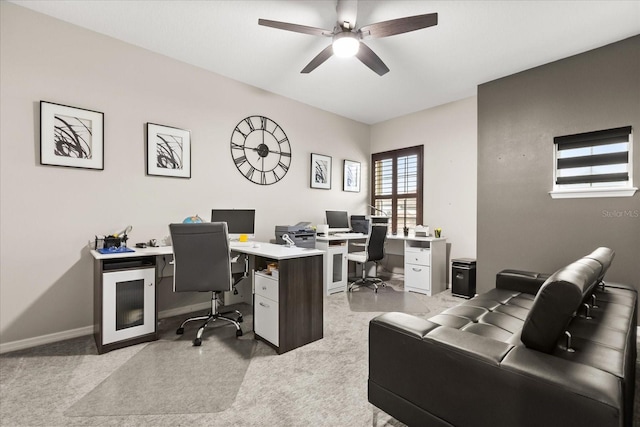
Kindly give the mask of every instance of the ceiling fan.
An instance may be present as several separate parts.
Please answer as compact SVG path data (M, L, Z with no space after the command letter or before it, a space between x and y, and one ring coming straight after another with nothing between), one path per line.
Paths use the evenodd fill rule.
M366 25L356 29L357 5L357 0L337 0L337 23L333 30L329 30L301 25L264 19L257 20L259 25L295 32L319 36L332 37L332 43L310 61L300 73L309 73L323 63L333 55L344 57L355 56L369 68L381 76L387 73L389 69L384 63L367 45L362 42L363 39L381 38L413 31L437 25L438 21L438 13L433 13L400 18Z

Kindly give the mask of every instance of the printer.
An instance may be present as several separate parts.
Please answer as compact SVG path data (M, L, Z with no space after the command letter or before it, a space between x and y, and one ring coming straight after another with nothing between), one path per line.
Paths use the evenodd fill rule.
M316 233L310 226L311 222L301 222L295 225L276 225L275 229L276 243L283 245L287 244L286 240L283 239L283 235L287 234L297 247L306 248L315 248Z

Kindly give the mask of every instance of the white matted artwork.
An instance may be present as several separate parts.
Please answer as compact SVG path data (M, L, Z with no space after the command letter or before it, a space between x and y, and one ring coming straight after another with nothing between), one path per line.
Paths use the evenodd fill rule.
M330 189L331 187L332 158L329 156L313 153L311 154L310 175L310 182L311 188L326 189Z
M344 160L343 183L343 191L354 192L360 192L361 172L361 166L360 162L353 161L349 160Z
M44 101L40 101L40 164L47 165L104 170L104 114L100 112L73 107Z
M147 122L147 175L187 178L191 178L191 150L190 131L173 127L155 124Z

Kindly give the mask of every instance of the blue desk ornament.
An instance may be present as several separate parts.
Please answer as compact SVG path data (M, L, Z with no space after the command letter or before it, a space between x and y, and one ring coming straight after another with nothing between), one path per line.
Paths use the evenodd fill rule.
M203 222L202 218L198 217L200 216L196 214L196 215L191 216L187 217L183 220L183 223L201 223Z

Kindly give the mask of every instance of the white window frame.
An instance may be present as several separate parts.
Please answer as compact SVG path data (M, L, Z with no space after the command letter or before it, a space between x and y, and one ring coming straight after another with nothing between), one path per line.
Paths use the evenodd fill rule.
M628 183L623 186L598 186L594 187L587 184L583 187L565 188L560 187L557 183L558 163L558 144L554 144L553 167L553 190L549 192L550 196L554 199L575 198L615 197L632 197L639 188L633 186L633 132L631 131L629 136L628 147Z

